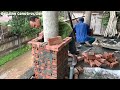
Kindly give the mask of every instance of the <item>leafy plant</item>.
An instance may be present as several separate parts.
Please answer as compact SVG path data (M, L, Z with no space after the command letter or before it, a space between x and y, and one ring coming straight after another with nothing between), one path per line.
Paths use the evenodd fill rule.
M102 22L102 24L104 28L106 28L109 20L110 14L111 13L107 12L103 15Z
M10 61L19 56L25 53L30 50L31 50L31 46L27 45L23 45L22 47L4 56L0 57L0 66L4 64L9 61Z

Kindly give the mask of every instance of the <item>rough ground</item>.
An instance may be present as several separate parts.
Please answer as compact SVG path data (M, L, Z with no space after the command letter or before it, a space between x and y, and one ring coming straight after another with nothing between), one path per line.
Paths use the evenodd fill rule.
M8 62L0 67L0 79L19 79L21 76L22 75L27 71L31 69L33 65L32 58L32 56L31 51L29 51L23 55L20 56L11 61Z
M106 51L107 52L114 52L115 50L104 48L98 46L94 46L93 48L92 46L92 50L96 52L94 53L102 53ZM90 67L87 63L86 65L83 61L81 62L80 62L75 66L79 65L83 67ZM89 76L85 76L82 74L81 73L79 78L82 79L91 79L91 77ZM90 47L80 46L82 47L77 50L80 50L82 53L85 49L86 50ZM119 65L118 67L112 69L107 67L104 69L116 70L120 70L120 64ZM120 62L120 53L115 53L115 55L119 58L118 62L119 60L119 64ZM102 39L101 37L97 37L95 38ZM103 79L101 78L99 76L99 79ZM97 76L99 75L95 75ZM94 78L95 80L95 77ZM98 78L98 77L97 77L97 78Z

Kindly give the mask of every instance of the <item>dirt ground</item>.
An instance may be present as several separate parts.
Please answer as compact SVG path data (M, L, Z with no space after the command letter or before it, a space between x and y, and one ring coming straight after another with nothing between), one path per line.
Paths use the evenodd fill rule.
M8 62L0 67L0 79L19 79L21 76L22 75L31 68L32 68L33 64L32 56L31 51L29 51L23 55L20 56L11 61Z

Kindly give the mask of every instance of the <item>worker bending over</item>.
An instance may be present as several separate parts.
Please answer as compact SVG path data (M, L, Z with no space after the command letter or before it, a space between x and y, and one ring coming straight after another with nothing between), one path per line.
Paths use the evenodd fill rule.
M75 25L74 30L76 34L76 42L81 44L85 44L89 46L92 46L92 44L95 40L96 39L91 36L90 35L92 31L91 30L88 24L84 23L84 19L85 18L81 17L79 18L79 22Z

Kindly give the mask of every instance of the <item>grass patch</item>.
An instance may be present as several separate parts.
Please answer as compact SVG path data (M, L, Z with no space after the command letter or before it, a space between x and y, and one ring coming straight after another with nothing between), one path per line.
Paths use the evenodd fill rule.
M5 64L6 62L10 61L19 56L30 50L31 50L31 46L29 45L23 45L23 46L16 50L4 56L0 57L0 66Z

